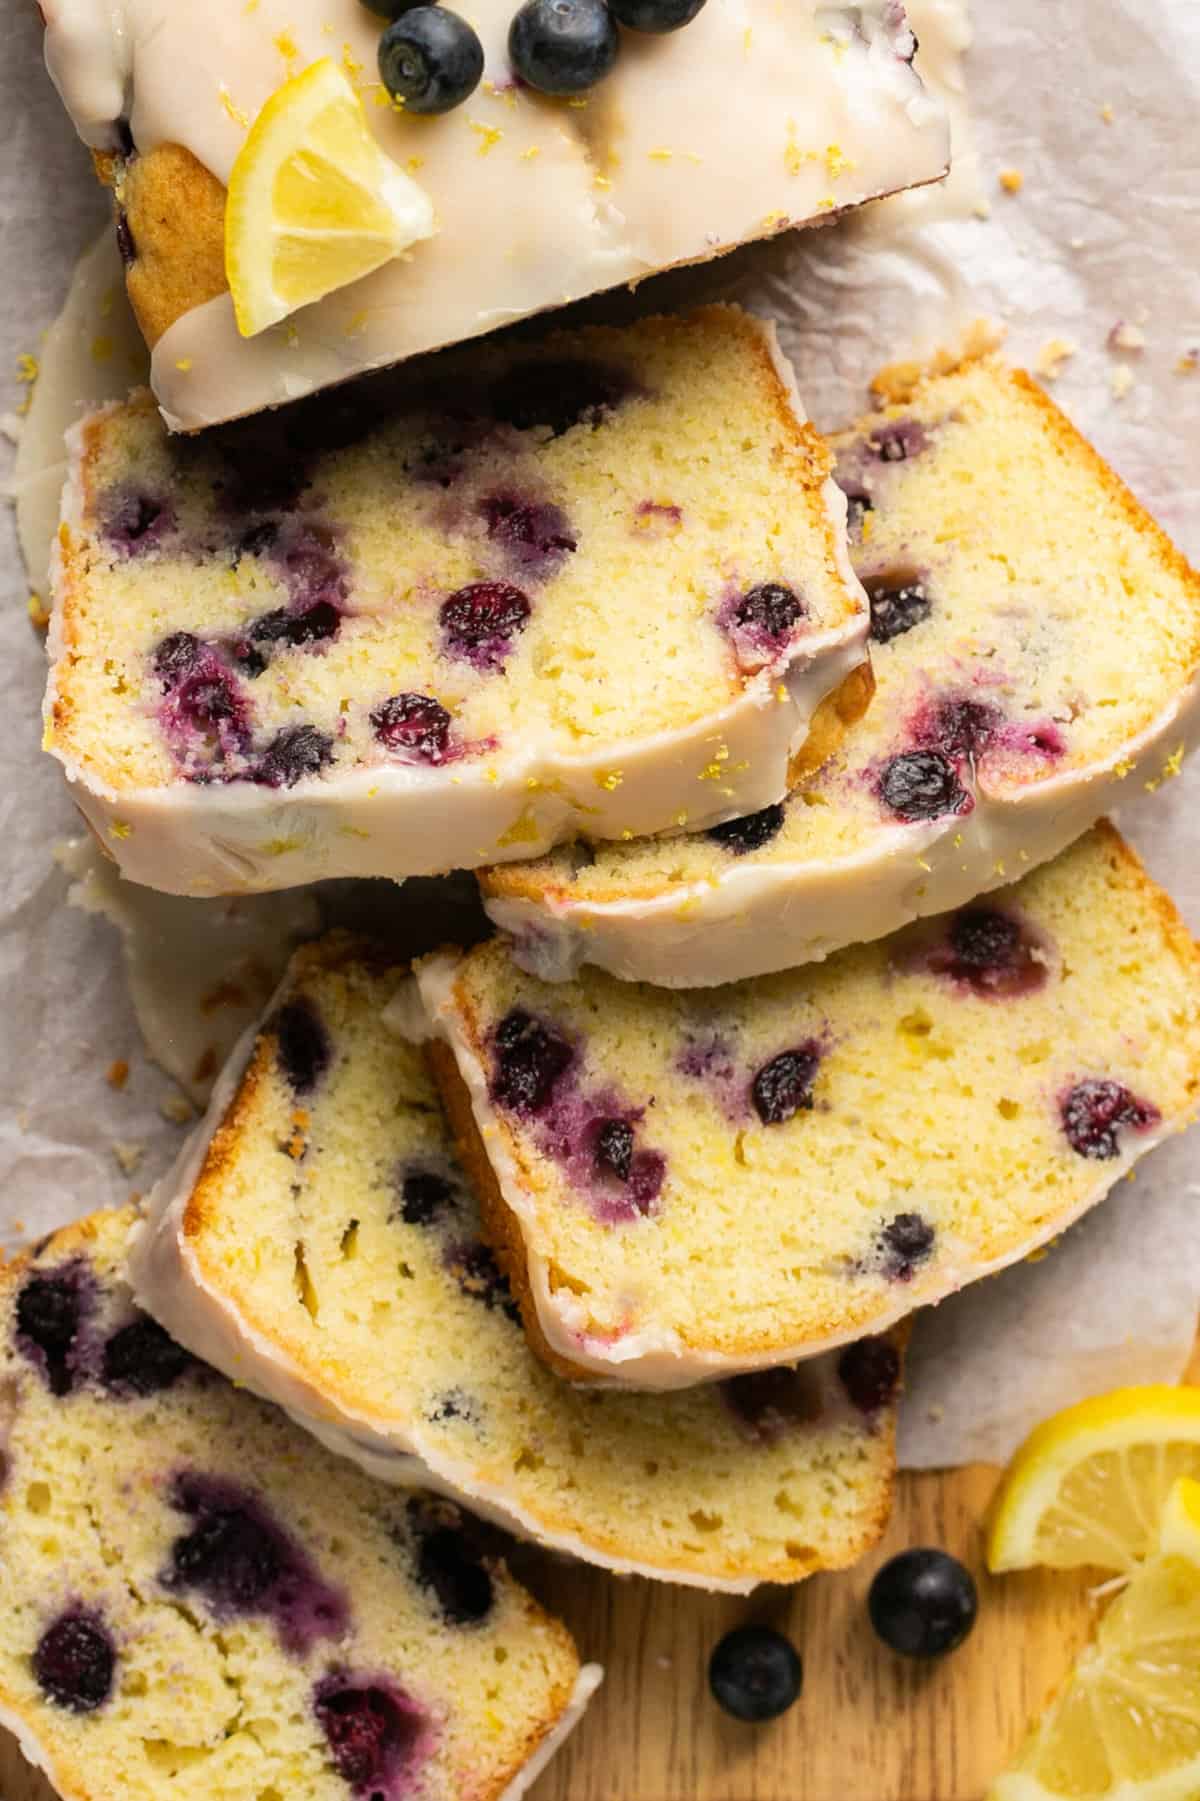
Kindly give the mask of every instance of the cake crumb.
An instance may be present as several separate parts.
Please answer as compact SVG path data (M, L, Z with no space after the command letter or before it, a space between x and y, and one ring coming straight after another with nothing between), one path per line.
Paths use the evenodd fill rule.
M1076 354L1077 346L1071 339L1055 338L1044 344L1038 356L1035 366L1037 374L1047 382L1053 382L1060 376L1067 361Z
M1115 118L1115 112L1113 106L1110 102L1106 102L1099 108L1099 115L1102 121L1107 125L1113 125Z
M28 598L27 607L29 617L34 629L40 632L44 632L48 629L51 615L41 595L35 591L31 591Z
M1190 349L1180 355L1175 366L1175 373L1182 375L1190 375L1195 373L1200 365L1200 349Z
M178 1090L172 1090L165 1094L159 1101L159 1111L165 1119L178 1124L188 1124L195 1116L195 1109L188 1097Z
M673 1659L667 1655L659 1654L655 1659L656 1667L665 1671L673 1668Z
M1125 399L1135 385L1135 377L1133 371L1126 365L1122 365L1110 371L1109 384L1113 399L1118 402Z
M1014 167L1000 169L998 177L1000 187L1009 194L1016 195L1023 189L1025 179L1023 171Z
M1134 354L1141 352L1146 346L1146 335L1139 325L1121 319L1114 325L1108 336L1107 343L1110 350L1127 352Z
M928 358L903 361L888 365L876 373L870 384L872 394L890 404L902 404L907 401L918 384L928 376L952 373L966 364L999 349L1006 334L1005 326L996 320L980 316L968 326L957 343L939 347ZM864 533L870 525L871 515L867 514L863 522Z
M926 1410L926 1417L932 1423L939 1423L945 1418L945 1409L943 1405L939 1403L932 1403Z
M130 1175L137 1169L145 1154L145 1147L143 1143L136 1141L114 1140L112 1146L114 1156L123 1174Z
M106 1073L106 1081L110 1087L119 1090L123 1089L127 1082L131 1067L126 1059L116 1059L110 1065Z

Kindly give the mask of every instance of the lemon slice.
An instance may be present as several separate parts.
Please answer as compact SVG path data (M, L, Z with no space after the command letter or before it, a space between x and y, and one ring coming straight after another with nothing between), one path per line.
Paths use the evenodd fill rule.
M1158 1553L1142 1566L1103 1616L1093 1644L1083 1652L1069 1679L1010 1767L993 1785L988 1801L1195 1801L1200 1792L1200 1483L1184 1477L1173 1486L1165 1500Z
M363 104L341 67L325 57L279 88L261 109L233 166L226 203L225 262L239 333L252 337L301 307L372 272L436 229L429 196L380 149L369 129Z
M1066 1409L1036 1428L1011 1462L994 1504L986 1561L993 1572L1045 1565L1062 1569L1085 1566L1127 1573L1156 1546L1163 1507L1174 1480L1182 1475L1200 1478L1200 1388L1162 1386L1124 1388Z

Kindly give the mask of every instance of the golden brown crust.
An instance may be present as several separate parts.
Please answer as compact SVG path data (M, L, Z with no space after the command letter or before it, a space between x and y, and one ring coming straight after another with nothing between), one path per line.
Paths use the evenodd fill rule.
M174 144L163 144L125 163L115 184L115 204L124 211L135 255L127 270L126 283L130 301L147 344L152 348L163 333L181 316L226 291L224 232L226 190L189 150Z

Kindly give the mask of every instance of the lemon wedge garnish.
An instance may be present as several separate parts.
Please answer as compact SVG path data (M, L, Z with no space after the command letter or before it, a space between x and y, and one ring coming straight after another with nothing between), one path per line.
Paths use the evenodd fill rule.
M225 215L225 262L239 333L250 338L305 305L372 272L436 229L430 196L383 152L371 134L363 105L342 68L325 57L279 88L267 101L252 126L231 172Z
M987 1548L987 1566L994 1572L1044 1565L1061 1569L1086 1566L1126 1573L1155 1548L1166 1498L1177 1476L1200 1477L1200 1388L1160 1386L1124 1388L1065 1409L1035 1429L1011 1462L994 1503Z
M1200 1483L1183 1477L1170 1489L1164 1503L1157 1550L1137 1571L1104 1615L1093 1640L1011 1766L993 1785L988 1801L1195 1801L1200 1794Z

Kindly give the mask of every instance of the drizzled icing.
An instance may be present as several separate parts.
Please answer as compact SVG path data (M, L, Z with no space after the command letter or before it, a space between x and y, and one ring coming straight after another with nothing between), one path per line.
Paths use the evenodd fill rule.
M625 34L616 74L580 102L552 101L515 85L504 48L512 0L479 0L471 16L485 46L485 81L467 103L441 119L404 118L388 105L374 73L379 24L356 0L225 0L216 8L191 0L47 0L46 62L83 139L97 149L119 148L119 122L126 119L139 152L178 142L225 184L250 123L271 93L288 77L324 55L339 58L364 93L368 117L385 150L419 177L439 211L437 238L251 341L238 338L227 293L185 314L158 340L153 361L154 386L170 422L186 430L296 397L314 388L674 264L707 258L748 238L825 217L868 198L939 178L948 164L946 117L910 65L911 35L894 0L845 5L805 0L712 0L687 30L662 38Z

